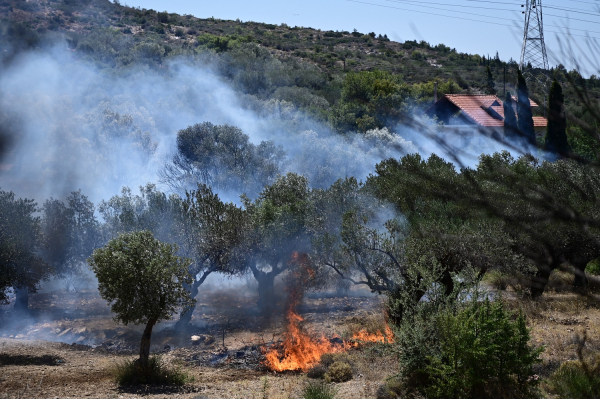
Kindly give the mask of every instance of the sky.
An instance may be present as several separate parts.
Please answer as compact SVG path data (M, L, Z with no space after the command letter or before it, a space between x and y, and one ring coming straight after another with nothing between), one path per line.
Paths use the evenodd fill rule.
M262 22L276 24L285 23L291 26L300 26L326 30L357 30L363 33L387 34L393 41L416 40L425 40L433 45L442 43L461 52L494 56L497 50L502 60L520 60L523 34L524 16L522 12L525 0L341 0L314 0L292 1L258 0L251 1L233 0L208 1L201 0L120 0L124 5L191 15L201 18L213 17L221 19ZM600 0L543 0L543 7L545 39L551 67L561 63L571 70L575 65L567 53L572 50L581 63L579 68L584 75L599 74L600 63L585 61L586 54L600 52L588 50L588 41L600 44Z

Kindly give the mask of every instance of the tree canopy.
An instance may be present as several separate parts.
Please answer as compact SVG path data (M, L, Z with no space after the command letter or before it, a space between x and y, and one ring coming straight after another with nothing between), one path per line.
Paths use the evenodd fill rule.
M123 234L111 240L102 248L96 249L88 261L98 280L100 296L108 301L117 321L127 324L146 324L146 329L143 336L140 351L140 358L143 362L148 360L152 328L157 322L168 319L181 310L189 307L194 301L182 284L192 284L192 277L187 269L191 261L176 255L178 249L176 245L164 243L154 238L148 230Z

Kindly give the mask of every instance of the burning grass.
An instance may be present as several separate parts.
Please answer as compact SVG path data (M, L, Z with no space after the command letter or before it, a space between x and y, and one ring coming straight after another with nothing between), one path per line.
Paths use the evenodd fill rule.
M309 257L305 254L294 253L290 262L292 272L285 287L289 294L286 306L286 330L285 337L282 343L265 349L265 364L269 370L280 372L287 371L301 371L306 372L319 363L324 354L344 352L365 342L393 343L393 332L387 324L383 330L373 332L363 329L354 332L351 340L345 340L336 335L329 339L323 336L317 337L306 331L302 323L305 319L297 313L296 308L303 298L304 290L315 276L311 265Z

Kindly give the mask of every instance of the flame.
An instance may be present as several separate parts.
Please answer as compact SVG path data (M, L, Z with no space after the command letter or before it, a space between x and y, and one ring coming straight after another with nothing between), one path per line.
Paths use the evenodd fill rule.
M305 372L318 363L323 354L341 352L358 346L360 342L374 342L389 343L393 342L393 333L390 327L386 325L385 333L368 334L365 330L355 334L351 339L355 342L345 341L338 343L333 343L324 337L316 338L312 336L304 330L302 324L304 320L295 310L296 306L302 298L304 288L309 281L315 277L315 273L311 266L308 255L294 252L290 261L291 266L297 266L291 268L291 279L287 289L289 293L286 315L286 330L284 342L265 350L265 359L264 363L270 370L280 372L290 370L301 370Z
M356 333L352 336L352 340L357 341L363 342L386 343L394 343L394 335L392 330L389 325L386 324L386 327L384 332L379 331L375 333L369 333L365 330L362 330Z
M288 322L286 335L283 344L277 348L271 348L265 355L265 363L269 369L279 372L289 370L297 370L308 371L311 367L319 362L322 355L326 353L340 352L346 350L347 344L335 345L323 337L316 339L312 337L302 329L301 324L303 318L293 311L287 315Z

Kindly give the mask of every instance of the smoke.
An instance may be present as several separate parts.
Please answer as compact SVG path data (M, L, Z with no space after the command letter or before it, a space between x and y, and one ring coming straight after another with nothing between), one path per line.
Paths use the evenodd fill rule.
M272 140L286 150L289 159L283 172L293 171L308 176L314 186L325 187L340 177L351 176L365 178L379 160L392 156L398 157L415 150L411 143L384 129L357 135L340 136L308 118L291 103L281 100L260 100L252 96L238 94L216 72L212 65L196 61L172 60L161 70L157 71L142 67L116 71L99 69L93 65L79 61L76 53L58 46L46 50L24 53L7 68L0 77L0 105L4 113L19 124L11 133L12 147L0 167L0 188L15 191L17 195L42 201L50 197L63 198L71 191L79 189L95 203L119 192L122 186L135 187L158 180L157 172L174 151L177 131L193 124L206 121L237 126L250 136L250 141Z

